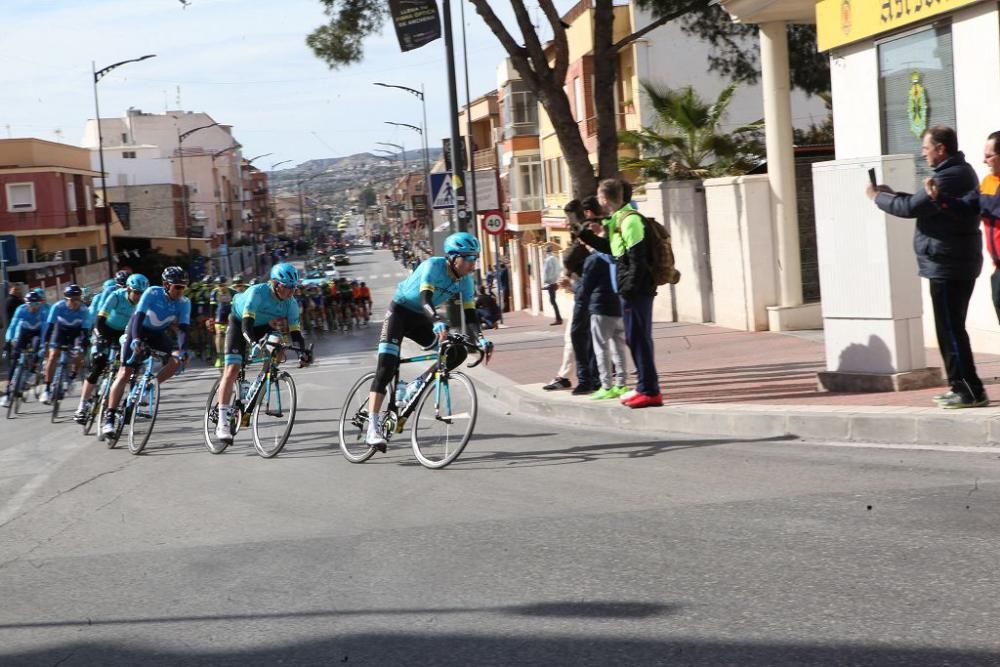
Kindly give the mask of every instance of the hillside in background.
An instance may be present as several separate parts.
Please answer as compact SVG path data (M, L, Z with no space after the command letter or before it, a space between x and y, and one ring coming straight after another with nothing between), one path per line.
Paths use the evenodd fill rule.
M377 191L385 190L404 173L421 171L423 167L423 151L418 149L405 151L405 168L402 160L366 152L342 157L312 159L295 167L268 172L270 187L277 194L298 194L298 184L302 182L303 192L325 204L336 205L344 203L361 189L370 186ZM441 157L442 150L439 146L428 150L431 165Z

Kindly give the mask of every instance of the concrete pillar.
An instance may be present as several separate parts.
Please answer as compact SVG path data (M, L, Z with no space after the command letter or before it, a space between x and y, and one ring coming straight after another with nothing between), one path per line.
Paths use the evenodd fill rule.
M800 250L799 243L791 107L789 62L786 23L781 21L760 24L759 29L763 100L768 177L771 189L772 213L777 250L779 304L775 307L770 307L768 317L771 330L819 327L819 310L816 306L803 308Z

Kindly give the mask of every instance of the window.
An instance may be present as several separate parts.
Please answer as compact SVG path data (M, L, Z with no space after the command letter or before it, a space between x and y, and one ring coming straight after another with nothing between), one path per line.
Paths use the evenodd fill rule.
M77 210L76 191L74 182L70 181L66 183L66 198L67 210L72 212Z
M917 174L919 181L933 174L921 155L922 129L936 125L956 126L951 26L933 27L878 44L880 99L883 145L883 155L912 153L916 159ZM922 105L918 100L916 110L910 107L911 96L922 97ZM923 108L923 119L918 118Z
M23 212L36 210L35 192L33 183L10 183L6 185L7 209L8 212Z
M512 159L510 184L511 188L510 197L511 211L533 211L542 209L542 190L543 184L542 163L539 155L517 156Z
M123 145L128 143L128 134L126 133L122 133L121 136L121 142Z
M122 154L122 158L127 159L135 159L136 157L136 152L134 151L123 151Z

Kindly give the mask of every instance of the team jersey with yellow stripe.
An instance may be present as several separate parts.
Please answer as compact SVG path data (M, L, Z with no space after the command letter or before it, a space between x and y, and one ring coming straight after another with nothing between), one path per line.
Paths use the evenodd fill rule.
M458 278L451 270L445 257L431 257L421 263L409 277L398 285L393 301L409 310L416 312L422 312L423 305L419 294L424 291L432 291L432 304L435 308L457 295L461 295L464 309L473 309L475 305L475 285L471 274Z
M272 292L270 281L250 287L235 297L232 303L232 311L240 319L251 316L259 326L277 318L286 318L290 332L300 330L300 311L297 299L290 297L284 300L277 299Z

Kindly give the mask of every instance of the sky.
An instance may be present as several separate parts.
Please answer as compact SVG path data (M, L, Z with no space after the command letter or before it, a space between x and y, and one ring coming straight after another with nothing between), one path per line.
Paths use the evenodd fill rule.
M420 148L420 136L413 130L386 125L385 120L421 126L421 107L418 98L404 91L372 86L375 81L426 89L429 145L438 146L449 133L446 63L443 39L401 54L392 24L366 41L363 62L332 71L306 47L305 36L326 21L320 0L190 0L186 8L180 0L3 0L4 13L0 35L0 138L29 137L80 145L86 120L95 117L91 69L153 53L155 58L119 67L100 80L98 88L101 117L122 117L131 106L153 114L176 109L207 113L218 122L231 125L246 158L271 153L254 164L265 169L287 159L286 168L312 159L375 151L380 141L401 144L408 150ZM495 89L497 67L506 54L470 4L464 3L471 99ZM458 63L459 102L465 104L459 13L461 0L452 2ZM490 2L508 26L513 22L508 2ZM562 12L575 3L556 2Z

